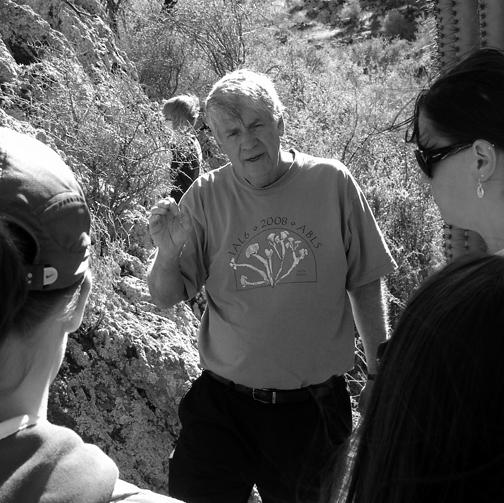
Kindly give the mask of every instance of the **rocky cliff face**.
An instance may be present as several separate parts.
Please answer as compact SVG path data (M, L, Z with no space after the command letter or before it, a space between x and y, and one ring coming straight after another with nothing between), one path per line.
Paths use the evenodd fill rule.
M104 67L111 71L120 69L134 75L134 69L125 56L117 47L112 32L103 19L105 15L100 3L96 0L1 0L0 5L0 34L11 55L18 65L32 64L44 56L44 52L50 48L58 50L76 58L86 71L91 75L96 68Z
M70 337L65 362L52 389L50 416L54 422L71 427L89 441L97 444L116 460L125 479L162 492L167 490L168 461L179 427L176 411L179 401L199 371L196 343L197 320L184 304L162 312L151 303L145 281L146 259L151 247L145 209L138 206L122 214L121 226L131 249L136 249L136 258L107 243L107 253L103 253L103 240L94 251L93 267L95 284L83 327ZM48 58L60 58L73 73L72 86L81 81L82 89L71 89L77 93L91 93L98 82L103 83L104 77L120 74L135 86L135 68L118 48L112 32L104 20L106 16L98 0L0 0L0 124L31 134L50 145L66 157L65 146L51 130L50 123L37 121L32 112L37 106L38 91L51 92L51 86L62 85L61 74L51 76L43 62Z

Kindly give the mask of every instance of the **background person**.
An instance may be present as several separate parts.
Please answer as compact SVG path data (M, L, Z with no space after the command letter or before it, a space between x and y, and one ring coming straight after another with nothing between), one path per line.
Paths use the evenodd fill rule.
M504 409L501 400L504 382L504 368L500 359L504 348L504 258L500 256L486 256L482 258L459 259L428 279L408 304L388 344L364 419L356 439L358 450L350 475L349 492L345 498L343 490L333 501L352 503L496 502L504 499L502 476L504 472Z
M175 172L174 185L170 195L178 202L182 196L192 183L199 176L203 160L201 148L198 140L195 135L194 129L199 113L199 99L193 95L179 95L166 101L163 106L163 113L165 118L170 124L173 129L178 133L176 138L171 147L172 158L171 167Z
M435 81L430 88L420 93L416 101L411 135L406 139L417 144L416 156L420 167L430 182L433 196L445 221L449 224L474 231L482 236L490 253L494 253L504 248L504 95L504 52L494 49L481 49L472 54Z
M131 503L168 503L176 500L143 490L118 479L118 470L114 462L96 446L84 443L78 435L69 429L47 422L47 407L49 387L56 375L64 357L68 333L75 331L81 323L91 284L91 276L89 268L90 216L82 191L71 171L54 151L36 140L6 128L0 128L0 502L5 503L33 503L41 501L55 503L102 503L110 501L127 501Z
M380 278L392 270L394 264L364 196L346 168L337 161L313 157L294 150L283 150L279 141L284 132L283 107L269 78L244 69L227 75L214 85L206 101L206 116L218 143L231 163L199 177L182 198L180 209L172 199L160 201L152 210L149 227L158 250L147 280L153 298L160 306L170 306L193 295L205 283L208 303L200 325L199 348L203 372L183 399L179 411L183 428L170 467L169 493L190 502L246 502L255 482L264 501L319 501L323 470L336 448L345 442L351 430L351 407L343 374L354 366L354 319L364 343L369 372L374 373L376 348L386 335L385 311Z

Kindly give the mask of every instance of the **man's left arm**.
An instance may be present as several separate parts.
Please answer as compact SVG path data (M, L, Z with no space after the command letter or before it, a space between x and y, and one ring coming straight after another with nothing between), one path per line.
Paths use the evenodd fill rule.
M369 374L376 374L377 370L377 362L376 357L379 344L386 340L388 332L388 324L387 307L385 299L383 283L381 279L376 280L348 291L353 313L355 324L360 337L363 343L367 366ZM368 380L361 393L359 401L359 408L362 412L365 407L372 388L372 381Z

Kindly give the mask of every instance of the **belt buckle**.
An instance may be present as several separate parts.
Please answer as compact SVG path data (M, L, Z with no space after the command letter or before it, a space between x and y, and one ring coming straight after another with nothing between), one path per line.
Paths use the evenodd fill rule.
M252 398L256 401L266 404L276 404L276 391L267 389L259 389L253 388L252 391ZM269 392L273 395L271 401L267 401L258 397L256 397L256 392Z

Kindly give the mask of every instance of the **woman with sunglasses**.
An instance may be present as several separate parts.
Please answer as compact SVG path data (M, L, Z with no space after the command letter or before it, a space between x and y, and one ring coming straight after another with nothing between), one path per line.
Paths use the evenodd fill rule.
M472 54L435 81L429 89L420 93L416 102L411 134L407 140L417 144L416 156L418 164L430 182L434 198L444 219L448 224L478 232L483 238L490 254L504 249L504 53L495 49L481 49Z
M407 139L417 144L415 153L419 166L430 182L434 197L444 219L455 226L476 231L483 237L491 256L458 259L433 275L424 283L405 309L383 355L371 398L362 422L353 440L352 451L347 467L338 467L339 486L333 493L334 503L394 503L489 502L504 501L504 433L504 408L501 402L504 380L504 367L501 361L504 348L504 256L504 213L504 52L492 49L480 49L442 76L417 97L411 135Z

